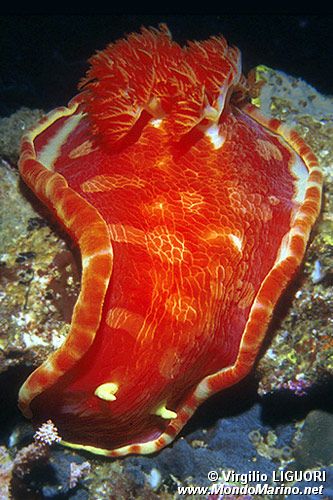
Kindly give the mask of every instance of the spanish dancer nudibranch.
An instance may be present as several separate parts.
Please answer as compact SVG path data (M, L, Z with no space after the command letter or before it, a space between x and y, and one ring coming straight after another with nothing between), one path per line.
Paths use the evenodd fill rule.
M165 24L156 29L144 29L114 43L91 58L91 68L79 85L80 92L66 107L56 108L22 139L19 169L25 182L62 225L80 248L82 263L81 290L73 312L70 331L63 345L29 376L19 392L19 404L23 413L37 424L51 419L59 430L63 444L108 456L152 453L172 442L198 406L211 395L238 382L251 371L276 303L302 261L310 232L320 211L322 176L313 153L300 137L277 120L264 118L250 102L249 84L241 72L240 50L228 46L223 36L181 46L174 42Z

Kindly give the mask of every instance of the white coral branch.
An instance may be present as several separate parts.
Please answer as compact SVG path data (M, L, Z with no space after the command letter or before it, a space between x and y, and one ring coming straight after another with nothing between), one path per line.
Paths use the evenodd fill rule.
M40 442L45 444L49 446L53 444L54 443L60 442L61 438L58 433L58 429L57 428L52 421L53 420L48 420L47 422L42 424L39 428L34 435L34 438L35 442Z

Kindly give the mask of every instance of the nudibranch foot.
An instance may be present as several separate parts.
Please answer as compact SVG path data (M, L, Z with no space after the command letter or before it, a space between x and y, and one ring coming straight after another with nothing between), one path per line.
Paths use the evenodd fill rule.
M53 420L65 445L107 456L153 453L172 442L199 405L213 394L238 382L250 372L261 346L276 303L302 261L309 236L320 209L322 177L315 155L299 136L276 119L266 119L248 100L249 85L241 72L239 49L229 47L223 37L214 37L202 42L191 42L183 48L173 41L165 25L158 29L145 29L111 45L91 58L91 68L80 85L81 91L67 106L54 110L23 137L19 169L25 182L56 217L79 247L82 261L81 289L73 314L70 331L63 345L29 376L19 392L19 405L24 414L37 423Z

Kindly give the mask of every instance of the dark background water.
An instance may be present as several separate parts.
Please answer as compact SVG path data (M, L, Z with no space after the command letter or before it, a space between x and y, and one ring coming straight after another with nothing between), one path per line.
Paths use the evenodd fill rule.
M56 106L64 104L76 93L77 82L84 74L87 68L87 58L98 49L102 49L110 42L144 26L156 26L161 22L166 22L176 41L182 44L188 39L202 39L222 33L230 43L238 46L242 50L244 72L259 64L264 64L302 78L324 94L333 94L333 16L329 14L325 15L277 15L273 14L255 15L240 14L200 15L171 14L141 15L115 15L24 15L18 16L10 15L0 16L0 116L8 115L23 105L48 110Z

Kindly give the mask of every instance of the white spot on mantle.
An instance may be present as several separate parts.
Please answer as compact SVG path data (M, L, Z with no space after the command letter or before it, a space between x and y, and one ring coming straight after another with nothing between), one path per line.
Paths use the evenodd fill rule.
M219 127L218 125L214 123L213 125L206 129L205 134L209 139L213 145L214 149L218 149L222 147L225 141L225 137L218 132L220 132Z
M154 118L156 119L151 119L150 122L151 125L156 128L159 128L162 122L162 119L160 118Z
M237 236L233 234L229 234L228 236L232 241L235 246L239 251L239 252L243 252L242 251L243 242L242 239Z

